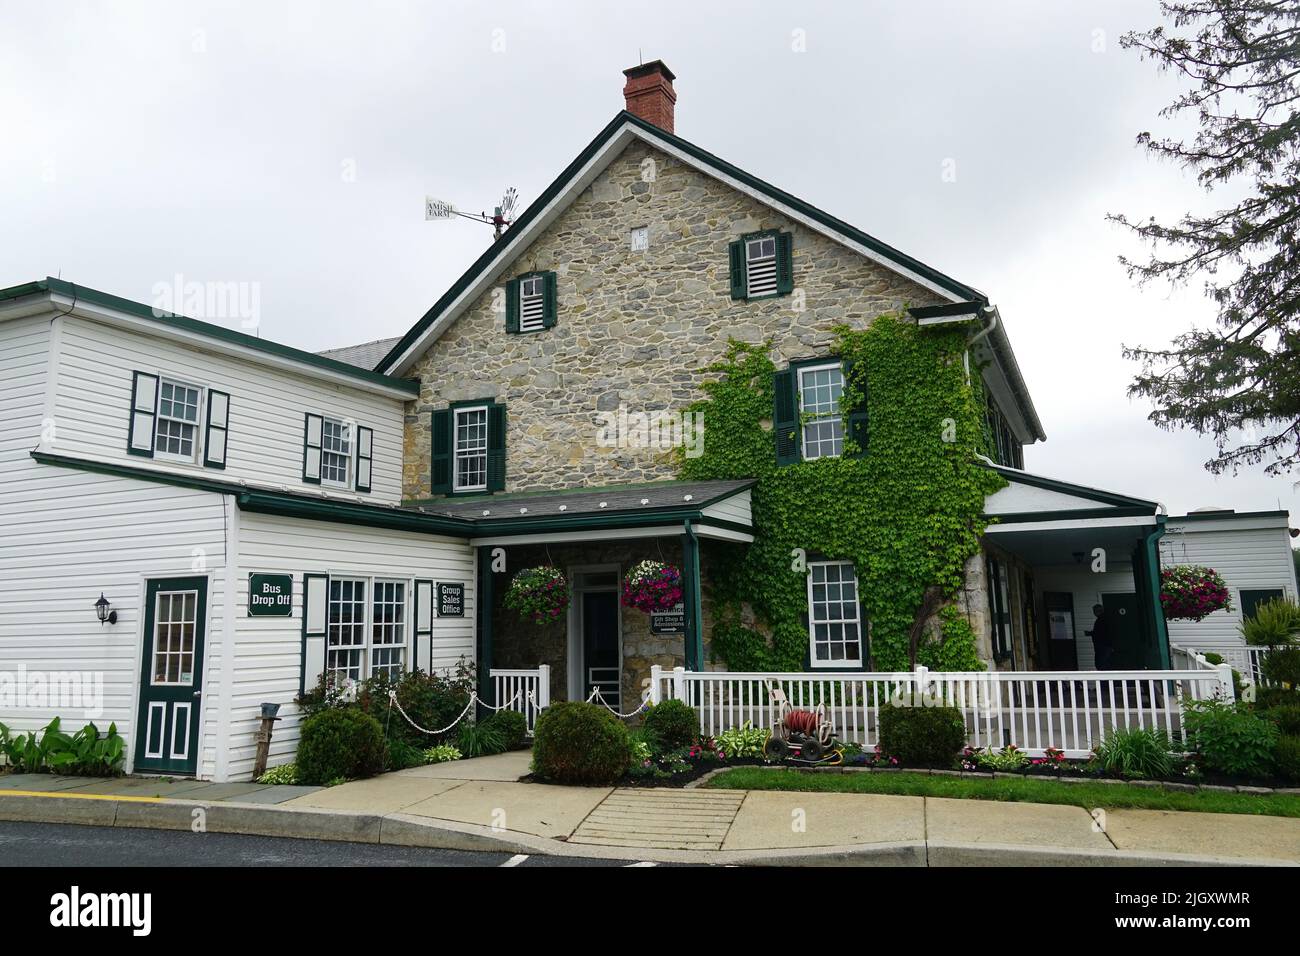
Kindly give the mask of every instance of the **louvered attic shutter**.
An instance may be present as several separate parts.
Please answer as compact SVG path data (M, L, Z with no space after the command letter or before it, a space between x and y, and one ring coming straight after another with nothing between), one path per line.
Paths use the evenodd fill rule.
M308 412L305 416L303 466L303 481L307 483L320 484L321 478L321 454L323 417Z
M225 469L226 460L229 408L230 396L226 393L215 390L209 390L208 398L204 446L204 466Z
M778 294L788 294L792 292L794 287L792 256L792 234L787 232L777 233L776 242L777 290Z
M452 489L452 430L453 412L449 409L433 411L431 422L431 494L449 494Z
M153 457L158 385L158 376L137 371L133 373L131 405L128 434L128 453L146 457Z
M371 492L373 462L373 430L367 427L358 426L357 434L356 492Z
M744 240L737 240L729 243L729 260L730 290L731 298L737 300L746 299L746 270Z
M546 272L543 277L543 287L544 291L543 300L543 328L550 328L556 326L558 305L557 298L557 277L555 272Z
M491 492L504 490L505 477L506 437L506 409L504 405L489 405L488 411L487 490Z
M792 369L776 372L774 379L774 412L773 421L775 438L777 465L791 464L800 460L800 427L798 403L796 371Z
M506 315L505 322L506 333L518 333L520 329L519 317L520 307L520 283L518 278L507 281L505 288L506 303L505 308Z

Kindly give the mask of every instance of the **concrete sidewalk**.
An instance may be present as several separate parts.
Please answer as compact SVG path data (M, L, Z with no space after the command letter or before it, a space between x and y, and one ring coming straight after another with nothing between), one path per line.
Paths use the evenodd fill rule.
M207 832L230 832L422 846L682 862L763 864L856 863L884 865L1300 865L1300 820L1275 817L1113 809L1095 817L1080 807L865 794L650 788L578 788L519 782L528 771L529 753L513 753L421 767L325 789L134 778L106 781L38 775L0 775L0 819L193 830L198 816Z

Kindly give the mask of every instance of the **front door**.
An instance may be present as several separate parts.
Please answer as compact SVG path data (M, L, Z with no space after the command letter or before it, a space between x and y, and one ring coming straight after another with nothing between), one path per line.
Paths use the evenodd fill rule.
M1110 670L1129 670L1144 669L1146 665L1146 650L1144 646L1137 595L1133 592L1102 594L1102 602L1105 610L1111 643L1114 650Z
M1074 670L1078 667L1074 616L1073 597L1072 592L1044 592L1044 603L1047 616L1047 632L1048 666L1050 670Z
M618 593L611 590L582 593L582 626L584 657L584 700L598 687L604 702L617 709L620 705L621 667L619 642Z
M146 590L143 659L134 770L191 776L196 773L206 607L207 577L198 576L148 580Z

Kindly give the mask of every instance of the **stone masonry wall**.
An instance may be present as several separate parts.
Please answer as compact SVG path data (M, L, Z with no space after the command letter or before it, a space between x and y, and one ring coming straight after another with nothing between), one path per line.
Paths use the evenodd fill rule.
M501 291L489 290L434 342L412 371L422 381L420 396L407 406L403 489L407 500L430 496L430 412L453 401L493 398L507 405L506 491L551 489L673 478L672 463L658 450L597 447L597 411L679 410L700 397L699 384L710 377L704 369L724 354L729 336L753 344L771 336L776 363L827 354L835 324L864 327L878 314L907 305L935 304L941 300L926 289L773 212L751 198L639 142L632 143L506 271L502 280L533 270L555 270L559 302L556 328L512 336L504 331ZM742 234L770 227L793 232L794 294L755 302L733 301L729 294L728 243ZM649 250L630 251L630 230L648 226Z

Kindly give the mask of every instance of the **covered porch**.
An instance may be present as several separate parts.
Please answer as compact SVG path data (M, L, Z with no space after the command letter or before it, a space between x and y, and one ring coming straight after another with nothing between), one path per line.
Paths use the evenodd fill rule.
M474 517L481 532L469 542L476 550L477 619L476 624L480 697L491 703L511 686L502 674L544 667L549 700L587 700L594 693L615 712L633 712L648 693L652 667L704 669L711 615L703 584L713 557L721 549L743 547L753 540L750 512L751 481L660 482L649 485L503 495L442 505L446 513ZM554 620L536 624L505 605L505 595L519 570L551 565L564 573L570 597L566 612ZM650 615L621 605L623 574L646 559L676 566L682 573L683 602L674 612Z
M993 520L984 534L984 570L987 599L989 655L999 671L1143 671L1170 667L1169 640L1159 600L1159 541L1166 520L1159 503L1063 482L1000 466L995 468L1009 484L988 498L985 514Z

